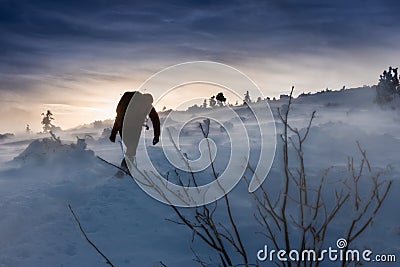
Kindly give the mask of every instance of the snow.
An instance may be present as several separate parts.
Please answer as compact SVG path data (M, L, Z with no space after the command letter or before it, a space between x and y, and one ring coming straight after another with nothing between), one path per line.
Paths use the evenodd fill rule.
M28 135L10 137L0 142L0 262L0 266L107 266L104 261L84 239L68 208L68 203L72 206L88 236L116 266L162 266L161 262L169 266L195 266L191 246L203 257L216 255L200 242L191 243L192 234L186 227L172 223L166 219L176 220L177 216L170 207L155 200L142 191L136 183L127 176L121 179L114 177L117 169L100 160L97 155L118 166L122 158L121 145L108 142L108 130L87 126L59 133L62 144L48 136ZM388 253L400 255L400 218L397 207L400 202L400 157L400 127L398 110L382 109L373 103L372 89L363 88L301 97L295 100L291 113L291 122L301 129L306 125L312 111L316 109L317 115L305 146L306 167L309 176L317 180L326 168L332 167L328 179L333 181L343 176L346 171L347 158L351 156L360 159L356 141L364 148L375 171L389 169L385 177L394 181L393 186L386 201L372 224L353 246L370 249L377 253ZM250 261L256 261L256 252L268 242L263 236L255 233L261 229L252 217L255 210L254 201L242 180L229 195L234 214L248 250ZM188 114L204 117L187 124L181 136L181 150L193 159L199 157L198 145L203 135L197 125L211 113L219 119L228 131L234 131L235 126L222 108L204 110L201 114ZM225 168L231 149L226 132L221 131L221 125L211 121L209 128L209 138L214 141L218 149L215 160L218 173ZM283 175L281 169L282 147L279 141L274 162L265 184L271 194L276 194L281 188ZM234 107L239 116L246 119L245 125L250 137L250 145L254 150L249 163L254 164L258 159L256 123L246 107ZM173 169L163 154L160 146L151 146L151 130L146 135L146 146L153 161L160 172L165 174ZM342 235L341 228L353 211L345 209L328 233L327 245L333 244ZM284 105L286 100L270 101L270 105L276 117L276 108ZM210 170L205 170L199 173L203 183L208 182ZM362 184L361 190L368 191L369 185L366 179ZM333 188L324 192L328 200L332 197ZM281 131L283 125L276 120L277 132ZM143 153L144 146L139 146L138 153ZM77 137L87 139L84 144ZM270 120L261 123L272 124ZM388 262L387 266L397 266ZM234 146L243 146L235 142ZM228 218L218 217L223 221Z

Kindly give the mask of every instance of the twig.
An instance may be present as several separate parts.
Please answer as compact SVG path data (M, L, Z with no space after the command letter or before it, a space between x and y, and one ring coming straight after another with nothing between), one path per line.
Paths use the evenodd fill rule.
M87 241L98 253L99 254L106 260L106 264L110 265L110 266L114 267L114 266L111 262L97 247L88 237L83 229L79 220L73 210L70 204L68 204L70 211L78 225L81 232L84 236Z
M101 156L96 156L97 158L106 163L120 170L126 174L130 176L131 176L130 172L122 168L121 167L114 164L100 157Z

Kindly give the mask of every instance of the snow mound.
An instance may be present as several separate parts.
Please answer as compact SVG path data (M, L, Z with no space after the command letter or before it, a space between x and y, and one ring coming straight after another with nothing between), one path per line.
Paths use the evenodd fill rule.
M10 133L6 133L4 134L0 134L0 141L12 138L13 136L14 138L14 134Z
M86 149L86 144L84 139L78 139L76 144L62 144L59 140L55 140L50 138L45 138L32 141L26 149L16 157L12 160L14 162L26 165L46 165L57 164L61 163L64 165L76 164L80 165L85 162L91 161L96 159L94 152Z
M98 143L108 143L110 142L109 137L111 134L112 129L110 128L104 128L100 135L98 139L94 140L88 140L90 141L94 141Z

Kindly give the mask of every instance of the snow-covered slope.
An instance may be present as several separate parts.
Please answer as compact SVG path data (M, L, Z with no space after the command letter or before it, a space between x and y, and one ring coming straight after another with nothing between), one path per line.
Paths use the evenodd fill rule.
M178 219L170 207L151 198L145 193L127 175L122 179L114 177L117 169L100 160L97 156L118 165L122 157L120 145L108 142L106 133L102 135L102 129L84 129L80 132L78 128L61 134L61 144L54 139L34 136L11 140L1 144L0 195L0 266L107 266L104 261L84 239L68 208L69 203L79 218L90 239L105 253L116 266L195 266L191 245L201 257L214 256L213 252L200 242L191 243L192 233L183 226L172 223L166 219ZM376 170L390 168L386 178L394 180L393 186L387 199L372 225L357 242L358 247L369 248L378 253L390 253L400 255L400 216L396 209L400 199L399 191L400 187L400 135L399 112L395 110L384 110L373 104L372 89L332 92L295 99L292 111L291 122L301 129L306 125L312 110L317 111L310 135L304 146L307 172L312 179L317 179L326 168L332 167L330 179L335 180L346 171L347 157L352 156L360 160L356 140L365 149L372 165ZM256 254L267 242L264 236L255 233L261 229L252 216L255 211L254 202L242 180L229 195L233 211L252 262L256 262ZM210 136L216 143L220 154L216 159L217 172L224 169L230 151L230 142L220 125L211 122ZM182 133L182 150L195 159L198 155L198 142L201 138L201 133L195 121L186 125ZM282 146L278 141L276 157L266 183L270 192L279 192L282 182ZM161 173L165 173L173 169L166 160L159 145L153 147L149 145L148 150ZM243 118L250 135L250 142L257 139L253 119L246 107L234 107L238 115ZM336 222L326 239L333 243L341 234L341 224L352 211L345 211L340 215L344 219ZM277 107L284 108L285 99L269 102L275 115ZM222 122L229 122L231 118L220 108L217 115ZM189 116L200 115L205 117L217 111L208 109L199 114L189 114ZM86 139L87 148L83 142L76 144L76 136ZM276 124L278 133L282 130L282 125L277 119ZM145 136L150 145L151 132ZM229 129L234 131L235 125L227 124ZM368 189L368 181L361 183ZM91 137L85 136L88 132L92 132ZM234 147L243 145L235 142ZM332 263L325 266L339 266ZM256 160L253 155L250 161Z

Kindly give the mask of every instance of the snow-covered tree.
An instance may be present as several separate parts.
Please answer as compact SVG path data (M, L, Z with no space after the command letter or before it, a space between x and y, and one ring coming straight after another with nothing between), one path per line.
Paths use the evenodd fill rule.
M43 116L41 124L43 125L43 132L47 133L48 132L52 130L55 126L52 124L52 120L54 120L54 118L52 112L49 110L46 111L48 112L40 114Z
M246 91L246 94L244 96L244 104L248 104L252 103L250 96L249 91Z
M217 103L215 99L215 96L212 96L209 101L209 105L211 108L215 107L216 103Z
M378 84L376 88L377 93L376 98L377 103L381 104L384 103L392 101L395 97L396 95L400 95L399 77L398 72L398 68L394 68L390 67L388 71L385 70L382 75L380 75L379 83Z
M221 92L217 94L216 99L218 103L219 106L223 106L227 99L225 98L222 92Z
M93 127L97 129L104 128L103 123L101 120L97 120L93 122Z
M202 108L205 108L203 109L207 108L207 99L204 99L202 106Z

